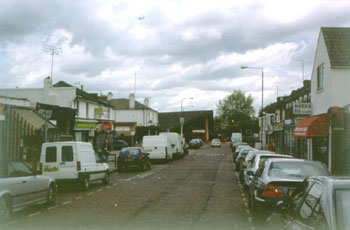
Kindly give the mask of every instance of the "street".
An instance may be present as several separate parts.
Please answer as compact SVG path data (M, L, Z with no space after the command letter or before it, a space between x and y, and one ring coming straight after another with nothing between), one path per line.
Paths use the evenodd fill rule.
M77 191L66 188L58 191L56 205L51 207L40 205L28 208L14 214L13 218L0 229L113 229L117 228L128 229L251 229L252 225L245 197L242 188L238 183L238 178L233 165L229 144L225 143L221 148L213 148L207 144L198 150L190 150L189 156L177 161L166 164L154 164L152 170L143 172L133 171L112 174L110 185L104 185L99 182L94 182L88 191Z

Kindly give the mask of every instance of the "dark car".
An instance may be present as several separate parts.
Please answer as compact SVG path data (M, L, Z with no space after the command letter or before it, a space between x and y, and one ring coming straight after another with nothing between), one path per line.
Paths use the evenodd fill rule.
M149 157L149 153L146 153L142 147L128 147L122 149L118 157L117 162L118 171L121 171L125 169L129 169L131 168L138 169L143 171L149 169L151 169L151 162Z
M200 139L192 139L189 143L189 149L199 149L201 145L200 141L198 140Z
M260 220L271 214L277 202L287 200L294 192L299 185L303 182L305 178L316 175L321 176L327 176L330 174L325 165L318 162L307 160L291 158L270 158L263 164L259 168L256 172L252 181L249 187L249 206L252 214L255 220Z
M113 143L113 149L116 150L121 150L122 148L129 147L128 143L123 140L114 140Z
M270 216L267 221L267 229L284 229L288 230L295 229L309 229L350 230L350 177L332 177L316 176L307 179L298 187L293 196L284 202L279 202L275 209L275 213Z

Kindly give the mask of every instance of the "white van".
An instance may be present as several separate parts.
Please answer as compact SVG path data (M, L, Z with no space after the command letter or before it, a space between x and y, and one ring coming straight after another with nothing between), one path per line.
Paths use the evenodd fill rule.
M168 136L170 143L171 150L173 153L173 155L174 159L178 159L184 156L183 145L183 140L179 134L175 132L162 132L158 134L161 136Z
M240 133L232 133L231 136L231 140L232 144L239 143L237 142L242 142L242 134Z
M171 151L171 147L169 139L167 136L145 136L143 137L142 146L146 152L150 154L149 156L151 160L159 160L159 159L167 161L173 159L173 155Z
M45 143L42 145L40 161L41 165L42 174L54 178L58 184L65 182L72 181L76 183L86 190L89 188L89 181L102 180L105 184L109 184L109 169L107 163L99 163L98 158L93 149L91 143L85 142L77 142L74 141L70 142L57 142Z

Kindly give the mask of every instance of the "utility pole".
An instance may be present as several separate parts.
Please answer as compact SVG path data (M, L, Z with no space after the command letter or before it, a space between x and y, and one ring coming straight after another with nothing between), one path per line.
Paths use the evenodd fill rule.
M60 47L50 46L49 45L45 45L43 48L43 51L50 54L51 56L51 76L50 74L51 78L51 81L53 81L53 60L55 55L57 55L58 56L61 52L62 54L62 49Z

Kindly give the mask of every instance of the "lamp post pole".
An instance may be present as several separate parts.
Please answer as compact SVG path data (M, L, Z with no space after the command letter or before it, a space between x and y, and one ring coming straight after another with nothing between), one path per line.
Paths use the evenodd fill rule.
M181 137L183 137L183 127L184 123L183 110L183 101L187 99L191 99L192 101L193 97L189 97L191 98L182 98L181 101L181 115L180 119L181 127Z

